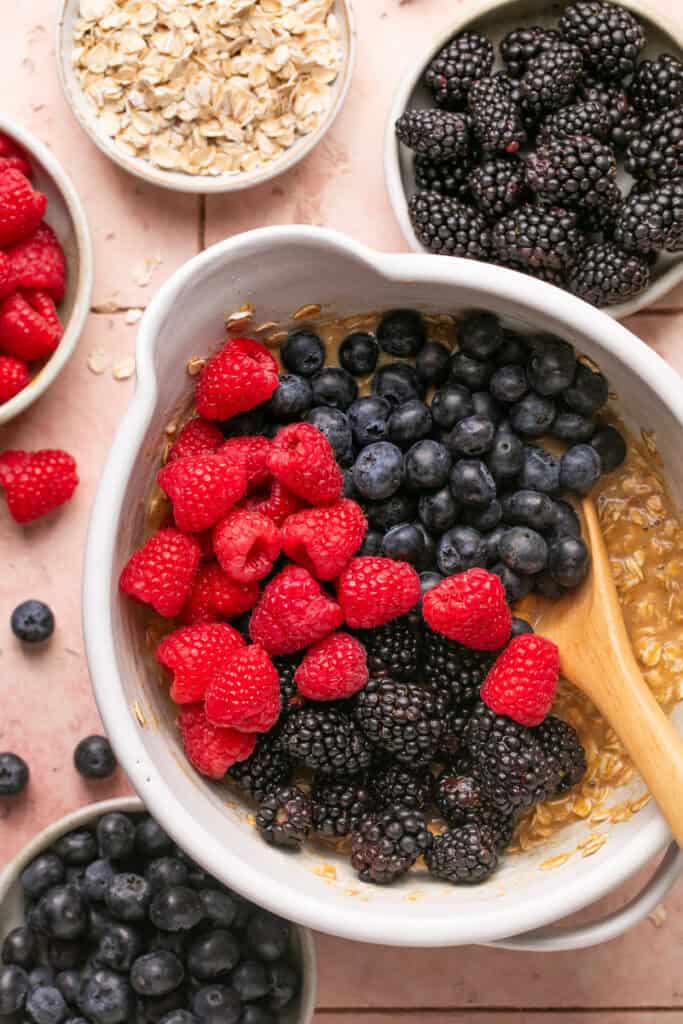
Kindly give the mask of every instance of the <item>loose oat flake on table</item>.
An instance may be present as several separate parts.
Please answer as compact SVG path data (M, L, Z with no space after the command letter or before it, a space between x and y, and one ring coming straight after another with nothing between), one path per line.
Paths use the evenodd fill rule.
M340 32L331 0L160 0L81 0L80 15L74 29L73 63L79 84L97 112L100 130L131 156L141 157L161 168L199 176L249 171L277 158L300 137L315 131L331 103L332 88L341 66Z

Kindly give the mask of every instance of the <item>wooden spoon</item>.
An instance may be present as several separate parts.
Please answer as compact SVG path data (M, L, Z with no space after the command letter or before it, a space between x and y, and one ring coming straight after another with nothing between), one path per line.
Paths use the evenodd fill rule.
M559 646L561 674L590 698L618 735L668 823L679 845L683 849L683 740L656 701L637 664L623 618L596 509L591 498L583 498L582 505L584 527L592 557L591 567L584 583L568 597L555 603L541 598L536 608L538 616L536 630Z

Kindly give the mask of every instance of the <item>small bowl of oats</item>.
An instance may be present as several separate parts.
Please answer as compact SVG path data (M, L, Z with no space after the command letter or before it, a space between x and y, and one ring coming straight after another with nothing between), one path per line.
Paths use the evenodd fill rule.
M150 183L171 190L188 193L227 193L257 186L292 168L315 148L332 125L347 96L355 63L356 37L351 0L218 0L209 4L195 0L62 0L57 27L58 66L64 93L77 121L99 149L125 170Z

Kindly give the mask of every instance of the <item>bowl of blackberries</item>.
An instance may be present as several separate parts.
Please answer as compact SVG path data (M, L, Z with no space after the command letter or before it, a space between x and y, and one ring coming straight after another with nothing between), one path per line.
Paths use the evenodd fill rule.
M667 293L683 275L683 74L680 30L630 0L621 4L598 0L548 4L538 0L506 0L489 4L476 18L461 17L403 79L393 102L386 134L385 167L390 199L405 238L413 250L492 262L563 288L619 318L637 311Z
M40 1024L305 1024L311 1020L315 1001L315 953L310 933L250 904L206 873L177 847L136 798L121 798L90 805L56 822L35 838L0 875L0 1019Z

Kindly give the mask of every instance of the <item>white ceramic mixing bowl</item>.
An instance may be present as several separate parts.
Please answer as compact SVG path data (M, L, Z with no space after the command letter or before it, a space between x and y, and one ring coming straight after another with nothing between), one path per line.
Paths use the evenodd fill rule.
M99 709L122 764L151 813L206 869L256 902L301 923L352 939L391 944L442 945L500 940L550 924L602 897L647 863L668 843L670 833L652 803L629 821L610 827L610 840L590 859L575 855L559 870L541 871L538 866L554 854L572 850L590 832L587 822L573 824L542 849L506 858L500 871L481 887L449 887L412 872L402 883L386 889L359 884L347 858L311 846L295 857L263 844L234 791L209 783L192 771L183 755L174 723L174 712L160 686L144 642L141 610L117 592L119 570L142 537L145 501L157 471L164 427L187 401L190 387L184 366L190 356L206 352L222 338L224 313L253 302L258 319L289 322L293 311L305 304L320 303L325 314L347 314L405 306L452 314L471 307L491 309L511 325L558 335L601 364L619 398L615 406L631 427L655 430L673 494L683 501L683 409L681 380L657 355L612 319L558 289L503 269L447 257L378 254L330 231L297 226L261 229L223 242L190 261L157 294L139 327L136 394L112 448L94 505L86 555L83 609L88 658ZM682 867L673 847L656 878L638 904L596 927L516 943L537 948L586 945L615 935L652 907ZM637 781L615 796L616 801L643 792Z

